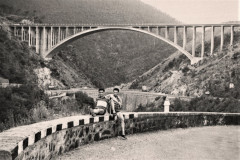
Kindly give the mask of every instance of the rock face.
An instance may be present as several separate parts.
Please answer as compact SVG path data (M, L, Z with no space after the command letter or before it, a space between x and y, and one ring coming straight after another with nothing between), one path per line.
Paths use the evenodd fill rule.
M39 68L34 70L34 71L36 74L38 78L38 84L39 88L44 89L48 89L49 86L55 86L60 87L58 86L63 87L65 86L62 83L55 79L51 77L51 72L49 68L43 67L45 68Z

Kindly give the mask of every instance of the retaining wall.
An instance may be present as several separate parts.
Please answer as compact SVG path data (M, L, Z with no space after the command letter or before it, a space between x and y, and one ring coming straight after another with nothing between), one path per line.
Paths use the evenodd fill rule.
M18 159L16 160L25 159L50 159L58 155L78 147L82 145L108 138L115 137L121 133L120 123L107 115L98 117L94 117L88 116L73 116L50 121L37 123L32 125L16 127L0 133L0 160L4 159ZM184 112L173 112L169 113L155 112L140 112L136 113L132 112L125 112L126 134L138 133L147 131L174 128L183 128L199 126L220 125L240 125L240 113L226 114L228 113L198 113L194 112L190 113Z

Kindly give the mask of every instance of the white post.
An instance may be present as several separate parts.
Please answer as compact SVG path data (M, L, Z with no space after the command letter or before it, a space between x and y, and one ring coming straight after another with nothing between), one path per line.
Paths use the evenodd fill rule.
M168 98L166 98L164 104L164 112L167 113L169 112L170 100L169 102Z

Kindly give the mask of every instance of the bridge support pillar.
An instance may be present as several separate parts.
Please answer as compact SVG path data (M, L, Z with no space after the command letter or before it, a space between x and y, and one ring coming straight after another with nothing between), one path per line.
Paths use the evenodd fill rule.
M51 47L51 29L46 29L47 37L47 49L48 51Z
M178 33L178 29L175 25L174 32L174 43L177 44L178 42L178 37L177 39Z
M230 42L230 46L233 46L233 42L234 32L234 28L231 24L231 35Z
M221 37L220 50L221 52L223 50L224 38L224 28L225 27L221 26Z
M14 36L18 35L17 34L16 26L14 26Z
M165 38L168 39L169 39L169 29L166 25L165 30Z
M201 58L205 57L204 56L205 48L205 26L202 26L202 43L201 54Z
M74 36L76 33L76 27L74 27L73 32Z
M36 53L40 54L39 53L39 46L40 42L39 29L40 28L36 27Z
M43 27L42 33L41 38L42 36L41 43L42 46L41 47L41 55L44 59L45 58L45 54L47 45L47 36L46 27Z
M53 45L53 38L54 40L53 35L53 27L51 27L50 30L50 49ZM49 49L49 48L48 47L48 49Z
M21 31L21 41L24 41L24 28L22 26Z
M58 27L58 38L57 42L59 43L61 40L61 29L62 28Z
M31 31L31 45L36 47L36 28L33 28Z
M210 55L212 56L213 55L214 47L214 26L212 26L211 29L211 48Z
M193 32L192 45L192 56L195 57L195 51L196 37L196 28L197 27L193 26Z
M66 27L66 37L64 38L67 38L69 34L69 29L70 28Z
M187 28L188 27L184 26L183 31L183 49L185 50L186 49L187 37Z
M28 45L31 46L31 27L29 25L28 32Z

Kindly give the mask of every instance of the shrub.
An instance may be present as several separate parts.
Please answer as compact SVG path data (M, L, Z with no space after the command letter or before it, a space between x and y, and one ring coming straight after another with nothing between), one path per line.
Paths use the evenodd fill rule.
M22 85L21 87L17 88L0 88L0 111L1 109L0 116L0 121L4 126L0 127L6 129L7 129L11 127L23 124L27 124L31 122L32 112L32 111L36 105L37 106L40 101L44 101L48 102L48 100L43 91L41 91L38 87L28 84L30 85Z
M173 103L170 106L170 110L173 111L188 111L207 112L225 112L236 113L240 113L240 101L236 100L238 99L228 98L224 98L224 99L209 97L204 96L200 97L194 98L190 101L189 102L178 99L174 99Z
M94 99L90 97L85 93L79 91L79 93L78 91L75 95L78 105L82 107L85 105L83 104L91 105L89 106L94 107L95 103L94 104Z
M37 103L34 107L31 112L32 121L34 122L38 122L40 120L48 118L50 114L47 108L46 102L45 101L41 101Z

